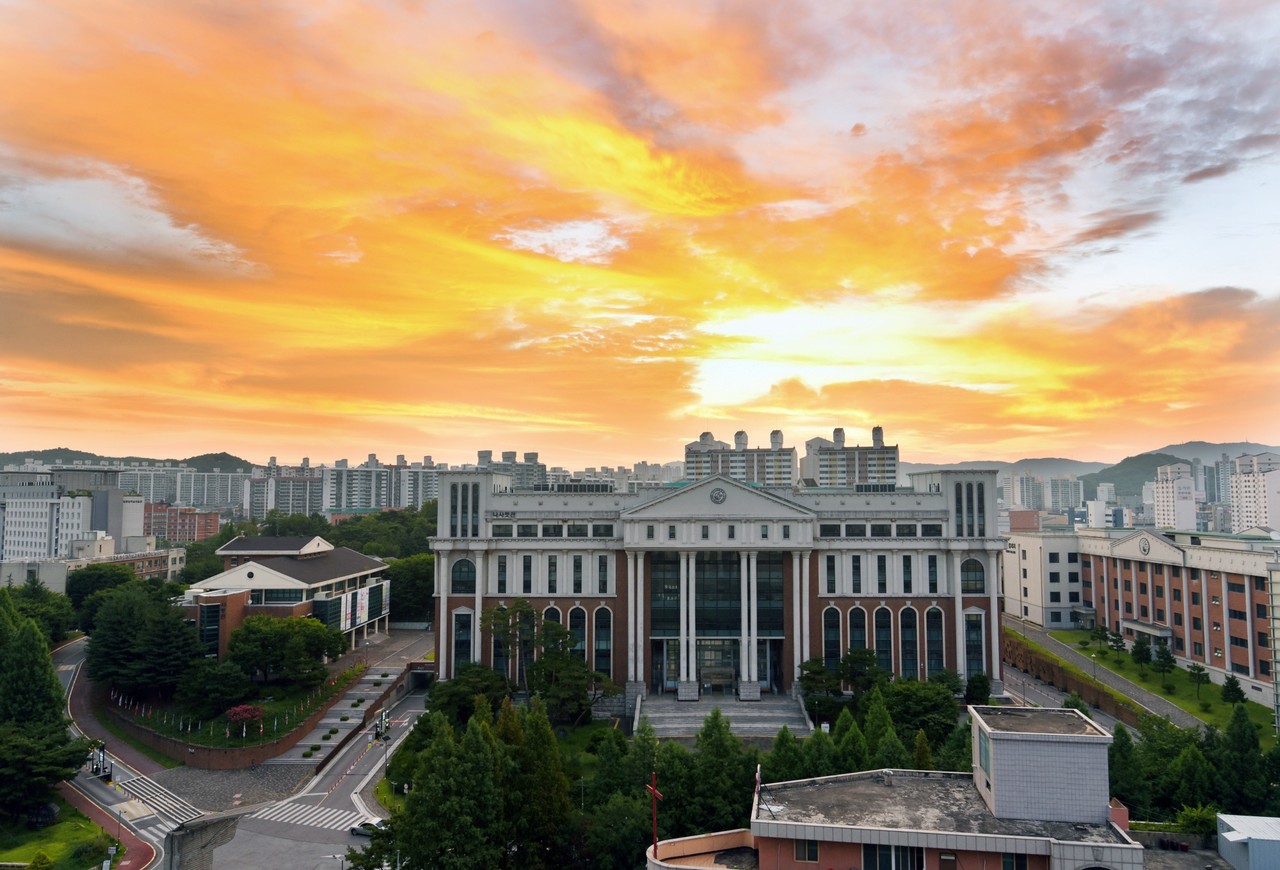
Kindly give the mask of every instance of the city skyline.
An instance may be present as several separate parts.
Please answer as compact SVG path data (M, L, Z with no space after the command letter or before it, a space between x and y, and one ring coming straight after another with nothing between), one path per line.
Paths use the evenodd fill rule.
M8 332L0 345L0 452L55 447L162 457L224 450L258 462L287 448L318 463L369 454L466 463L478 449L533 451L563 467L677 459L702 430L728 442L740 428L760 447L779 428L791 447L840 427L862 444L877 424L911 463L1055 455L1105 463L1181 440L1280 441L1280 292L1273 249L1280 206L1268 193L1280 179L1279 7L1268 3L1101 3L1032 10L1011 3L859 4L836 14L821 5L646 3L368 5L355 3L197 6L17 1L0 42L0 292Z

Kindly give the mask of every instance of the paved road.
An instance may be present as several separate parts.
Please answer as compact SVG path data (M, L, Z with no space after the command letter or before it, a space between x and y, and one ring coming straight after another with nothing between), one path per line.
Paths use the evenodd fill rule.
M1106 668L1098 667L1096 679L1134 701L1150 712L1168 719L1174 725L1185 728L1200 728L1204 725L1199 719L1155 693L1118 675ZM1082 654L1079 650L1052 637L1043 629L1033 624L1024 622L1011 614L1005 614L1003 618L1005 626L1017 631L1087 673L1094 672L1095 662L1090 656Z
M1062 707L1067 694L1038 680L1034 677L1019 670L1005 663L1003 667L1005 690L1028 705L1050 708ZM1090 718L1109 732L1114 732L1116 720L1100 710L1091 709L1088 714Z

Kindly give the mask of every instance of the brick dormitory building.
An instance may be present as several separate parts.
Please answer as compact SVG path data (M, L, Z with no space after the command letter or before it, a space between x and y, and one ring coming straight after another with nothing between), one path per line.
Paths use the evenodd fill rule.
M899 675L923 678L944 668L966 675L988 674L999 692L999 567L1004 544L996 529L996 471L940 471L912 474L909 488L882 483L764 486L720 475L627 494L571 484L518 488L510 474L482 469L441 471L436 553L437 588L437 670L447 680L465 663L480 662L516 677L520 655L480 630L481 613L525 598L540 615L570 628L587 663L627 689L628 706L639 694L667 692L692 700L714 680L743 700L791 690L802 661L817 657L833 665L851 646L873 649L883 667Z

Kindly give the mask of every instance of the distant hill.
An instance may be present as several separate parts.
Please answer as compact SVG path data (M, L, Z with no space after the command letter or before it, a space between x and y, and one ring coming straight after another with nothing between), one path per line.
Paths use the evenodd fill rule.
M111 457L69 448L54 448L41 450L0 453L0 466L19 465L28 460L34 460L46 465L82 463L91 464L112 463L161 465L168 463L174 465L184 464L199 471L211 471L216 468L224 471L250 470L254 463L250 461L224 452L204 454L185 459L160 459L133 456L125 457Z
M1202 463L1209 464L1219 461L1224 453L1231 460L1245 454L1254 454L1266 452L1280 452L1280 447L1248 442L1217 443L1201 441L1192 441L1179 444L1166 446L1149 452L1186 457L1183 461L1189 462L1194 459L1199 459Z
M968 461L946 464L932 464L899 462L900 473L904 476L908 473L930 471L942 469L993 469L1004 474L1015 469L1019 472L1037 476L1048 477L1059 475L1071 475L1080 476L1106 468L1106 463L1082 461L1064 458L1029 458L1011 462L997 460L983 461Z
M1115 465L1095 473L1084 475L1080 478L1084 485L1084 499L1089 500L1096 498L1097 484L1102 482L1115 484L1117 498L1139 497L1144 483L1156 480L1156 467L1176 463L1189 463L1189 459L1168 453L1154 452L1128 457Z

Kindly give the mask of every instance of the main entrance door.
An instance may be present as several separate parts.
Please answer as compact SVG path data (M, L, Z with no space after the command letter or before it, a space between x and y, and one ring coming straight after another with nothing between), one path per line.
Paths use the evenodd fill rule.
M703 690L731 692L736 688L736 681L740 673L739 664L739 641L735 639L702 639L697 641L697 657L698 679Z

